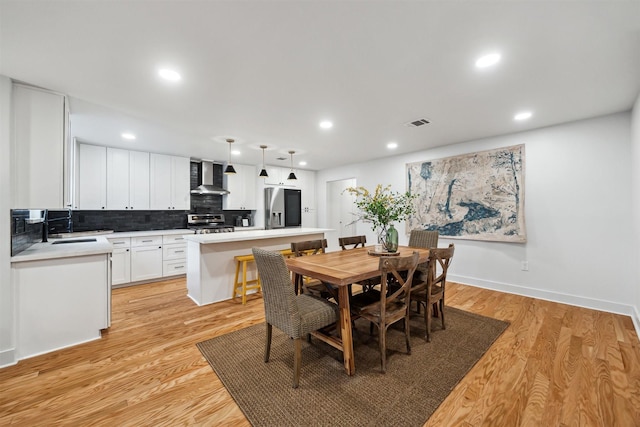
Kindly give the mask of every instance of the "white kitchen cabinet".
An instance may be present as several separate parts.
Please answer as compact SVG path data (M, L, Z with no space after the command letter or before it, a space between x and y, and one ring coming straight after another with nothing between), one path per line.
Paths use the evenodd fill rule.
M12 173L15 178L12 204L12 208L41 208L58 209L68 207L69 200L65 185L66 126L67 120L67 111L65 96L37 88L14 83L13 88L13 149L14 153Z
M313 171L300 170L296 173L301 190L302 214L302 227L309 227L313 228L316 227L317 220L317 216L315 196L315 172Z
M150 209L155 210L190 210L190 162L189 158L150 153Z
M291 171L291 168L286 168L271 166L267 166L266 169L269 176L264 179L265 185L270 186L282 186L295 188L299 187L297 180L289 180L287 179ZM297 177L297 172L295 169L294 172Z
M75 208L83 210L102 210L106 209L107 203L107 151L106 147L86 144L78 144L78 168L76 188L77 194Z
M124 210L129 208L129 168L129 151L115 148L106 148L107 162L107 175L106 179L107 193L107 209L112 210Z
M100 338L100 330L110 326L111 293L109 261L109 254L90 255L12 263L12 280L14 284L16 303L17 328L16 351L19 360Z
M112 255L112 286L122 285L131 282L131 267L130 244L130 238L116 238L114 239L108 239L113 246L114 247Z
M154 279L163 276L163 257L162 236L149 236L147 237L135 237L131 239L131 282Z
M149 153L145 152L132 151L114 148L107 148L107 209L112 210L149 210Z
M257 205L256 192L257 174L255 166L247 165L234 164L237 174L225 175L225 188L231 193L223 196L223 209L228 210L257 210Z
M186 274L186 257L187 245L183 235L165 235L163 238L163 277L175 276L176 275Z
M149 190L150 188L150 154L147 152L131 151L129 153L129 209L136 210L148 210L150 206Z

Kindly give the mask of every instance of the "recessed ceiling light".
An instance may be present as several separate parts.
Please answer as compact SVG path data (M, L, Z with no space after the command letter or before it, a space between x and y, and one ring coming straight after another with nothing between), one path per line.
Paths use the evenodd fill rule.
M390 142L387 144L387 148L390 149L396 149L398 146L399 145L395 142Z
M237 150L233 150L232 149L231 154L236 156L241 155L241 151Z
M491 54L485 55L481 57L477 60L475 64L477 68L485 68L494 65L500 61L501 57L502 56L498 53L493 53Z
M333 127L333 123L330 121L328 121L324 120L326 121L321 121L319 124L320 127L324 129L329 129Z
M307 162L305 161L300 161L299 164L301 166L306 166L307 164Z
M130 140L135 140L136 138L136 136L135 135L131 133L125 132L126 133L122 133L121 136L123 139Z
M532 113L529 111L524 111L526 112L521 112L519 113L514 116L514 120L519 121L521 121L529 119L531 116L532 118Z
M164 79L168 81L176 82L181 80L181 75L177 72L173 70L169 69L160 69L158 72L159 76Z

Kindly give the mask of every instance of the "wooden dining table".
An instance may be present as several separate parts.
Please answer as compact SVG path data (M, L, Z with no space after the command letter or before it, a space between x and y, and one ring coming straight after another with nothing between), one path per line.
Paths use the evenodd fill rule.
M293 281L299 275L307 276L331 284L338 288L339 324L340 333L339 337L330 337L324 336L323 340L343 352L344 365L347 375L355 375L355 368L354 353L351 324L351 317L349 299L349 285L368 279L376 277L380 274L379 266L380 256L369 254L373 250L373 246L299 257L286 259L289 270L293 272ZM400 246L398 250L399 256L410 256L416 250L419 254L419 263L428 261L429 249Z

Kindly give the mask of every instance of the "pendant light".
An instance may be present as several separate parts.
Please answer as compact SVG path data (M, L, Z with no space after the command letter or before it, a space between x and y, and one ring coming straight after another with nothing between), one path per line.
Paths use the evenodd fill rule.
M289 151L289 153L291 157L291 166L290 173L288 176L287 180L297 180L297 178L293 171L293 154L296 152L294 151Z
M229 160L227 165L224 171L224 174L236 174L236 170L235 169L231 163L231 145L234 141L234 139L229 138L225 141L229 143Z
M262 165L262 169L259 175L259 177L264 178L268 177L268 174L265 168L265 159L264 161L265 149L268 147L265 145L260 145L260 147L262 150L262 154L263 160Z

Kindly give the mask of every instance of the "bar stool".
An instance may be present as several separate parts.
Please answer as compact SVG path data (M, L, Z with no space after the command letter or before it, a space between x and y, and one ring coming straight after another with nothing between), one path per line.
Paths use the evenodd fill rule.
M234 257L236 264L233 299L235 300L238 296L242 296L242 304L245 305L247 298L247 291L255 289L261 291L260 280L256 270L256 278L247 280L247 268L248 264L255 261L253 255L239 255ZM240 270L242 268L242 279L240 282Z
M260 279L256 269L256 278L247 280L247 270L248 264L256 261L251 253L246 255L239 255L234 257L236 264L236 269L234 281L234 286L233 299L235 300L237 296L242 296L242 304L246 306L247 295L247 291L256 289L256 290L261 291ZM279 251L284 257L289 258L295 255L290 249L284 249ZM240 282L240 270L242 267L242 279Z

